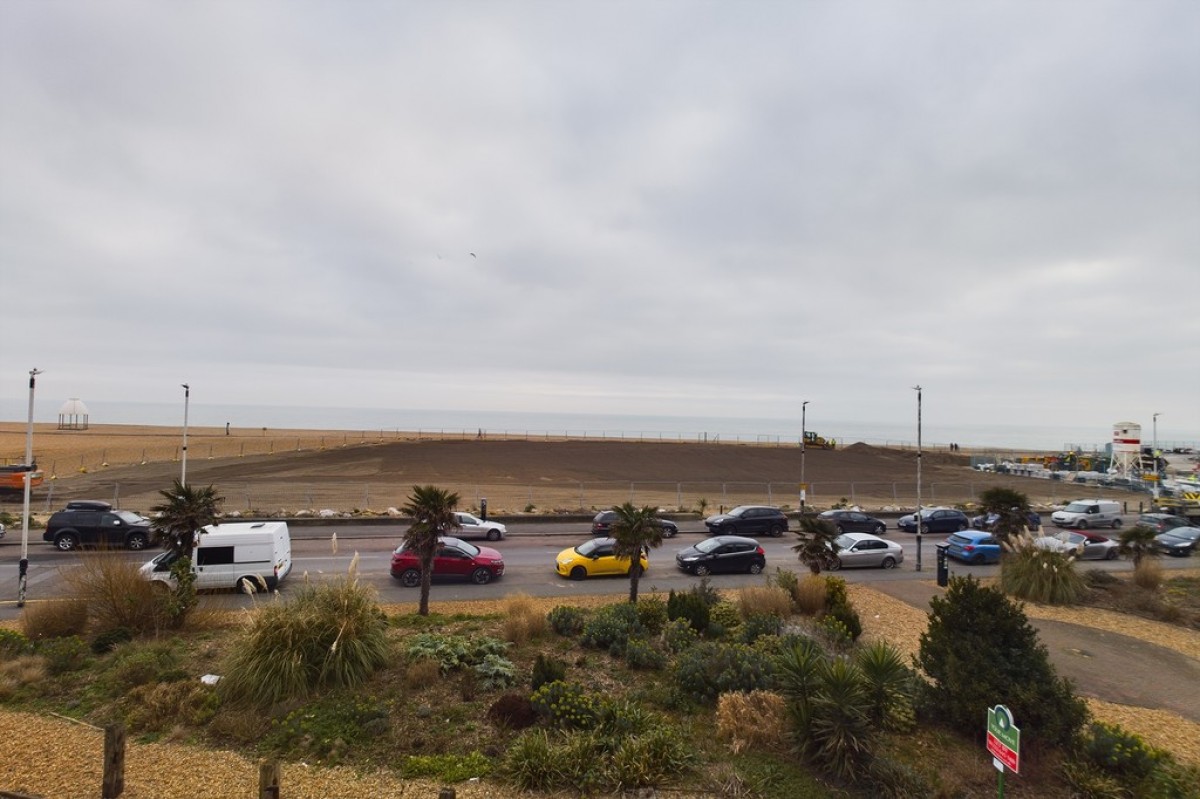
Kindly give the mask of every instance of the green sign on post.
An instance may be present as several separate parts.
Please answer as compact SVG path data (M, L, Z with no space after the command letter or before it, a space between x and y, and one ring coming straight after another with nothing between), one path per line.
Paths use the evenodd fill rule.
M997 705L987 711L987 751L992 754L999 773L998 796L1003 799L1004 772L1006 768L1019 774L1020 729L1016 727L1011 713L1005 705Z

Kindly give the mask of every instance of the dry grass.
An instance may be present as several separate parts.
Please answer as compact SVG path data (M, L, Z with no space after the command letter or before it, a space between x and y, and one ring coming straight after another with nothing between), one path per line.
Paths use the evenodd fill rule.
M781 695L768 691L757 690L746 693L739 692L720 694L716 715L718 736L721 740L728 741L731 750L735 755L748 749L774 751L787 746L788 711L785 699Z
M744 620L756 614L770 614L786 620L792 614L793 597L785 590L778 587L752 586L739 589L737 593L737 605L740 616Z
M27 685L36 684L46 679L48 674L45 659L39 656L31 655L23 655L13 659L0 662L0 701L5 701L13 696L21 688Z
M136 633L155 631L163 626L165 619L162 588L143 578L139 573L139 564L129 562L116 553L100 552L76 559L74 566L64 570L63 577L75 599L86 604L96 630L100 631L123 628Z
M523 644L544 635L547 629L547 615L529 595L522 593L508 595L502 602L501 612L503 617L502 629L505 640L518 644Z
M76 599L56 599L28 604L21 617L22 629L26 637L32 640L52 638L61 638L76 635L81 635L87 630L88 616L88 603Z
M1134 568L1133 579L1138 586L1150 590L1157 590L1162 585L1163 577L1163 571L1161 565L1155 560L1151 558L1145 558Z
M407 667L404 677L404 685L411 690L418 690L436 684L441 678L441 670L437 661L423 658L412 663Z
M793 600L797 611L805 615L814 616L825 608L828 587L825 577L810 574L800 580L794 593Z

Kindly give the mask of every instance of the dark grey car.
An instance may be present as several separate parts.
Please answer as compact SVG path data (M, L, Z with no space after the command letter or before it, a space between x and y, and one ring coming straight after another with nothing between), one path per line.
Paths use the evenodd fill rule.
M887 530L885 522L860 511L845 509L835 509L820 513L819 518L828 521L833 524L839 534L851 532L862 533L869 533L877 536L882 535Z
M741 573L760 574L765 567L765 554L763 548L754 539L737 536L716 536L704 540L693 546L681 550L676 557L677 565L681 570L699 576L703 576L713 573Z
M769 506L745 505L735 507L727 513L711 516L704 521L706 526L713 535L749 535L762 534L778 537L788 530L788 520L785 514L777 508Z
M55 513L49 518L42 540L50 542L60 551L71 551L83 546L124 547L133 550L144 550L154 538L150 521L133 512L100 507L107 504L97 502L88 505L72 507Z

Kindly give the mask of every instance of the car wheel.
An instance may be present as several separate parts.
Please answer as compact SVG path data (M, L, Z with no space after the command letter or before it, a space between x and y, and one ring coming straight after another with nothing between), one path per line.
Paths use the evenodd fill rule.
M662 530L662 534L664 538L673 538L678 531L676 527L668 526L664 526Z
M925 534L930 532L928 524L921 524L919 529L920 533Z
M126 543L128 548L136 551L145 549L148 543L148 537L143 533L133 533L128 538Z
M1112 547L1106 552L1105 559L1108 560L1113 560L1117 558L1119 554L1118 547Z
M60 551L66 552L77 549L79 545L78 537L73 533L60 533L55 537L54 542L56 548Z
M582 566L574 566L571 570L569 575L570 579L578 581L587 578L587 570Z
M967 523L960 521L956 527L956 532L960 532L964 531L968 529Z
M252 595L266 590L263 585L259 583L257 579L247 576L243 576L238 579L235 584L235 589L239 594Z
M763 564L757 561L753 561L750 565L748 570L750 574L755 575L761 574L763 570Z
M492 580L492 573L489 569L481 567L475 570L471 575L472 582L478 585L484 585L488 583Z
M838 524L835 528L836 532L840 535L845 533L845 531L842 525Z
M1084 530L1088 529L1089 525L1086 519L1079 519L1076 525L1077 529Z
M770 537L778 537L782 536L783 530L783 526L776 524L770 527L769 532Z
M400 581L403 586L411 588L419 586L421 579L419 570L415 569L407 569L399 577Z
M894 558L890 556L884 558L881 564L881 568L888 570L892 569L896 566L896 562Z
M488 532L486 537L488 541L498 541L501 539L501 535L499 531L495 529L490 529Z
M839 571L842 567L842 563L838 557L832 557L827 565L828 570L833 571Z
M1119 529L1122 525L1122 519L1114 519L1112 523L1112 529Z
M692 568L692 572L694 575L703 577L709 575L711 571L707 565L703 564L697 564Z
M886 532L886 525L880 522L874 529L874 534L881 536Z

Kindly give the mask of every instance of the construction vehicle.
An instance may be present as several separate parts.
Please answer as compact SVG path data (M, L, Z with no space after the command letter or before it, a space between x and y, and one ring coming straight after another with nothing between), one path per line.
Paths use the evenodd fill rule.
M1194 490L1185 490L1178 493L1174 496L1161 496L1156 501L1157 511L1188 518L1194 524L1200 525L1200 491Z
M27 473L29 474L30 488L36 488L42 485L44 481L44 474L38 469L36 464L30 465L19 464L15 465L0 465L0 492L23 492L25 487L25 478Z
M836 439L827 439L811 431L804 432L804 444L806 448L815 448L832 450L836 448Z

